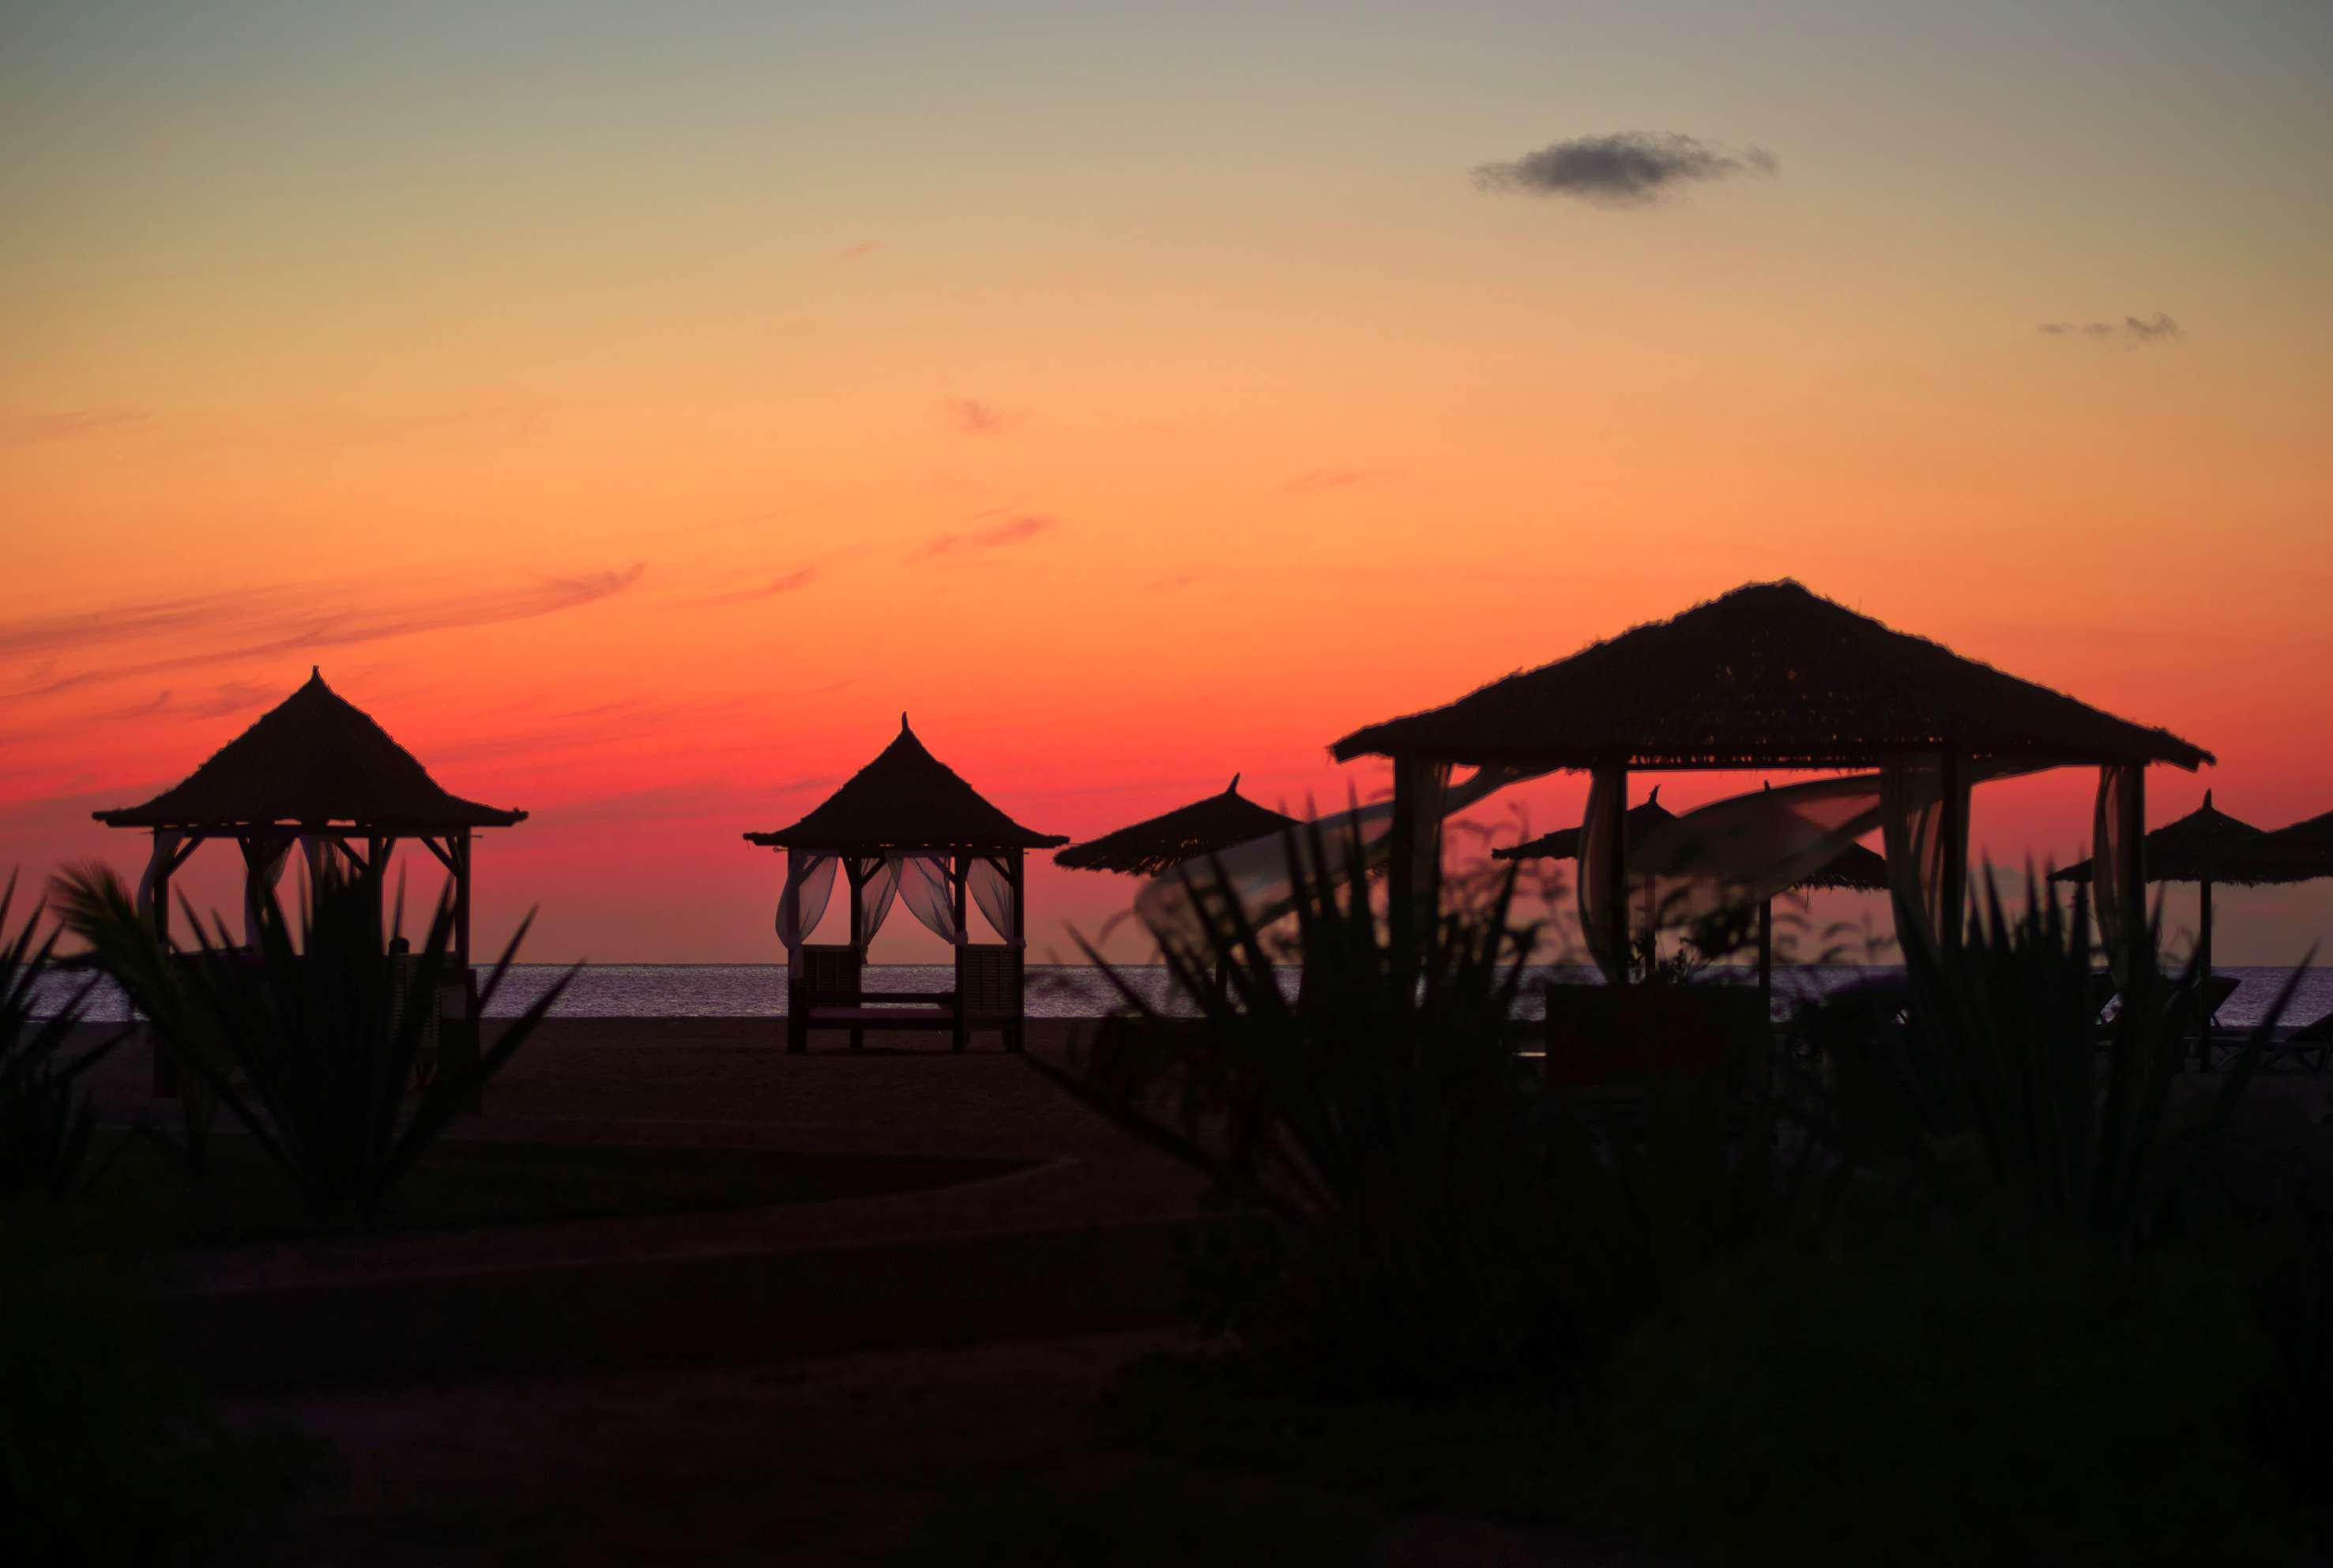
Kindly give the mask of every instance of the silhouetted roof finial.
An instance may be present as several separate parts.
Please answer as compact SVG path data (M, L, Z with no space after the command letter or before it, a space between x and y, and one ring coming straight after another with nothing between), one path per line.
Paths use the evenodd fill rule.
M1225 792L1227 794L1236 794L1242 774L1235 772Z

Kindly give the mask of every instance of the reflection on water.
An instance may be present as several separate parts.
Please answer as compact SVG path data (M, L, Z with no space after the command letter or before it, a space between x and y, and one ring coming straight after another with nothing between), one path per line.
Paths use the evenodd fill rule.
M555 1016L583 1018L744 1018L781 1016L786 1011L782 965L600 965L583 968L555 1009ZM1108 974L1088 966L1032 966L1028 972L1027 1006L1032 1018L1099 1017L1120 1005L1119 991ZM2290 971L2285 969L2223 967L2220 972L2240 979L2240 987L2218 1014L2221 1024L2235 1028L2257 1023ZM1892 970L1853 965L1778 970L1774 981L1780 1002ZM488 1009L489 1016L516 1016L563 971L555 965L518 965ZM867 972L869 991L946 990L954 983L951 968L939 966L871 966ZM2310 1021L2333 1009L2333 971L2317 970L2305 977L2285 1018L2288 1024ZM1157 1006L1166 1001L1166 973L1157 966L1129 966L1117 972L1138 994ZM1533 966L1521 1011L1539 1016L1538 980L1593 980L1592 969ZM127 1014L121 997L108 987L96 999L95 1018L116 1021ZM79 984L73 977L52 977L42 994L51 1007ZM1723 978L1750 984L1753 972L1745 968L1724 971ZM1296 971L1282 971L1282 990L1292 995Z

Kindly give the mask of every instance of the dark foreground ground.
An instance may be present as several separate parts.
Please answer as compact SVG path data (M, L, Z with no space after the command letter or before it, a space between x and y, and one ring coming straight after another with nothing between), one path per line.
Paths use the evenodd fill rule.
M226 1395L235 1420L289 1423L331 1444L326 1478L292 1514L280 1557L300 1564L870 1563L965 1560L913 1554L933 1513L962 1514L985 1497L1018 1498L1035 1515L1128 1497L1243 1496L1273 1519L1317 1514L1378 1544L1371 1561L1395 1563L1601 1563L1601 1553L1549 1534L1443 1519L1380 1517L1367 1506L1114 1449L1098 1405L1128 1359L1188 1343L1172 1332L1048 1334L839 1354L792 1343L773 1317L766 1355L711 1364L642 1364L541 1373L403 1378ZM515 1059L456 1136L1023 1159L1040 1164L1033 1175L901 1197L641 1219L220 1249L196 1271L229 1283L293 1284L369 1268L460 1267L599 1257L629 1247L745 1248L910 1240L941 1232L1138 1222L1190 1213L1199 1190L1183 1169L1105 1125L993 1043L957 1057L924 1035L875 1039L863 1056L825 1040L807 1057L784 1055L767 1020L555 1020ZM144 1050L132 1045L102 1066L97 1089L108 1119L171 1124L174 1105L149 1098ZM1031 1051L1055 1057L1077 1025L1032 1022ZM686 1303L661 1308L686 1338Z
M1032 1506L1159 1496L1253 1496L1264 1514L1353 1521L1374 1554L1280 1559L1423 1563L1604 1563L1627 1560L1554 1534L1435 1518L1375 1516L1363 1506L1113 1448L1100 1405L1117 1372L1134 1357L1188 1343L1167 1330L1063 1335L1032 1323L1022 1335L843 1353L792 1342L773 1316L767 1351L710 1364L644 1364L449 1378L417 1376L227 1396L235 1420L287 1422L327 1440L334 1452L325 1481L292 1514L281 1559L302 1564L852 1563L1088 1560L1079 1554L990 1558L912 1555L935 1515L960 1515L983 1496L1021 1497ZM910 1035L853 1056L833 1039L808 1056L785 1056L768 1020L558 1020L520 1055L457 1135L1027 1160L1038 1174L923 1194L672 1218L224 1250L202 1265L213 1278L269 1285L364 1267L489 1269L513 1260L558 1266L635 1247L752 1248L889 1241L1027 1227L1107 1227L1189 1214L1199 1194L1187 1172L1088 1114L1022 1061L988 1046L961 1057ZM2266 1143L2309 1138L2333 1107L2333 1080L2309 1076L2264 1083L2245 1113ZM173 1107L148 1097L144 1053L132 1047L104 1065L98 1089L108 1119L169 1122ZM1032 1052L1051 1057L1068 1047L1073 1024L1032 1023ZM667 1301L660 1311L685 1341L689 1305Z

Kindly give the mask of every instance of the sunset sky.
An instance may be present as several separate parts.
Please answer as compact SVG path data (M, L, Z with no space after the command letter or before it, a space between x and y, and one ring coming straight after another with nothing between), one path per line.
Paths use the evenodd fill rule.
M1220 789L1235 770L1264 803L1338 805L1383 775L1330 762L1329 741L1753 579L1789 576L1868 614L2216 751L2218 769L2150 775L2154 821L2215 802L2263 827L2333 808L2333 8L2312 0L2091 4L1211 5L235 3L0 3L0 862L35 880L72 857L142 864L143 841L89 820L179 779L319 665L457 793L533 814L479 851L482 945L539 902L534 959L771 961L779 861L737 836L792 822L889 741L905 709L929 748L1021 821L1082 837ZM2084 853L2092 779L2067 773L1979 794L1978 846L2007 865ZM2333 882L2223 897L2222 961L2288 963L2333 932ZM1132 884L1041 866L1030 932L1041 955L1123 907ZM1515 792L1537 827L1576 821L1584 779ZM1662 799L1680 808L1756 781L1676 776ZM212 848L189 890L223 904L234 856ZM878 958L936 952L902 913Z

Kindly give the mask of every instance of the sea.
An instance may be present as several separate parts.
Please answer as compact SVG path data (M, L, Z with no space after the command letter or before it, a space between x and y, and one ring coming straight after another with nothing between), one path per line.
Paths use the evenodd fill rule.
M767 964L602 964L581 968L552 1009L552 1016L571 1018L760 1018L783 1016L787 1012L784 967ZM1026 980L1026 1012L1038 1018L1099 1017L1122 1008L1126 990L1166 1011L1176 1010L1164 967L1132 965L1111 970L1088 966L1030 966ZM2285 968L2216 966L2220 973L2237 979L2240 986L2216 1015L2223 1027L2245 1028L2261 1022L2294 971ZM1778 1011L1854 982L1901 973L1887 967L1839 965L1777 969L1774 984ZM488 1017L516 1017L567 971L558 965L514 965L484 1009ZM949 990L954 977L949 966L871 966L865 974L869 992ZM2333 1011L2333 970L2312 970L2303 974L2282 1018L2287 1025L2309 1022ZM1593 969L1536 965L1528 973L1518 1014L1540 1017L1539 980L1594 981ZM120 1021L129 1017L125 998L101 984L86 1015L93 1021ZM52 975L35 997L35 1012L50 1011L81 982L76 977ZM1754 970L1737 966L1712 970L1707 977L1723 982L1754 984ZM1293 996L1296 970L1282 971L1282 990Z

